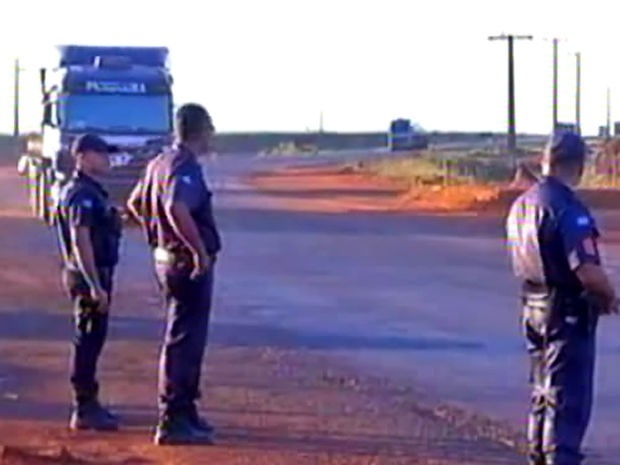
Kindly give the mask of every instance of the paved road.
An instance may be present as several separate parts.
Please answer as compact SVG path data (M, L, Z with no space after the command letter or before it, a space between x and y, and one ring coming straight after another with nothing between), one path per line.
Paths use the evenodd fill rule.
M68 407L66 361L71 329L66 300L58 285L58 259L52 236L41 224L25 216L25 186L5 167L0 168L4 196L0 200L0 224L4 233L0 255L0 434L16 454L29 452L35 455L64 447L73 455L107 463L173 463L270 464L410 464L415 459L443 459L440 463L517 465L521 460L512 446L499 440L508 437L500 430L473 420L464 424L454 421L453 410L425 405L418 396L374 373L375 363L347 366L358 361L357 354L366 349L371 354L415 349L409 339L387 337L367 331L368 322L360 311L368 311L364 302L347 303L355 294L343 256L344 276L324 272L333 257L327 257L329 242L313 260L307 257L318 250L311 242L356 237L356 220L334 228L327 216L296 216L257 209L256 195L238 188L237 178L257 161L242 157L217 161L212 174L218 189L218 211L225 236L227 253L222 256L214 324L206 366L204 407L219 430L217 447L168 451L149 446L149 439L155 418L155 384L157 348L161 338L161 308L154 286L148 253L136 229L126 231L111 321L110 336L100 369L104 397L123 418L123 435L70 435L64 427ZM67 462L47 458L44 463ZM345 317L361 329L346 324ZM25 464L43 463L33 458ZM395 379L390 369L385 374Z
M509 274L501 240L502 220L378 214L335 215L261 210L255 208L257 196L238 180L250 170L291 162L238 157L222 157L209 167L208 175L216 189L218 213L225 236L226 253L222 256L218 298L220 306L215 319L227 320L226 308L243 309L243 322L268 322L288 337L290 344L337 357L372 373L382 373L405 384L423 385L431 396L455 402L521 428L527 395L526 382L527 367L519 330L515 285ZM604 320L601 331L597 404L587 445L602 463L617 463L620 456L620 377L617 372L619 320ZM620 272L620 248L614 246L606 250L615 272ZM311 163L331 158L327 155Z

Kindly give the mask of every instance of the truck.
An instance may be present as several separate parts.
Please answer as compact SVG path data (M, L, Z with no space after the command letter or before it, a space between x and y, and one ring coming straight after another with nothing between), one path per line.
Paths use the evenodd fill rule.
M18 169L27 178L32 215L50 224L60 188L69 180L74 167L70 149L75 138L85 133L97 134L110 144L119 148L119 152L111 155L111 171L101 182L109 192L112 203L122 210L129 193L148 162L172 142L173 115L172 78L168 65L169 50L165 47L132 47L64 45L56 47L56 58L52 67L40 69L42 116L40 134L28 141L26 152L20 159Z
M429 138L425 131L420 127L416 125L413 125L409 119L399 118L391 121L388 133L388 149L393 152L399 151L416 150L423 150L428 148L429 144Z
M577 124L573 123L563 122L557 122L555 126L555 131L568 131L573 132L577 131Z

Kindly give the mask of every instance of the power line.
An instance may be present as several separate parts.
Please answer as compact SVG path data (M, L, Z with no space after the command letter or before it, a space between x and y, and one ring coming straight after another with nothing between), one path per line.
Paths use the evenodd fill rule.
M516 139L516 123L515 100L514 51L514 40L532 40L534 36L528 35L524 35L502 34L498 36L491 36L487 39L491 41L498 40L506 40L508 44L508 120L507 143L507 148L509 153L513 159L513 164L516 169L516 152L517 148Z

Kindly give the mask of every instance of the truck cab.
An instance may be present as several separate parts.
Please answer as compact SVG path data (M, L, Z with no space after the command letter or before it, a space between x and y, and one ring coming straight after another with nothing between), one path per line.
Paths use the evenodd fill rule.
M416 125L413 125L409 119L399 118L391 121L388 133L388 147L390 151L394 152L398 151L417 150L427 149L429 144L428 136L422 128Z
M172 96L172 78L167 67L168 49L161 47L95 47L70 45L58 47L59 57L55 68L41 70L42 113L41 140L39 144L32 144L26 155L29 167L25 170L30 178L31 202L34 215L49 223L59 190L71 175L73 165L69 150L74 139L83 133L95 133L122 150L111 156L111 172L102 182L109 192L112 202L122 208L129 193L147 163L171 142L173 101Z

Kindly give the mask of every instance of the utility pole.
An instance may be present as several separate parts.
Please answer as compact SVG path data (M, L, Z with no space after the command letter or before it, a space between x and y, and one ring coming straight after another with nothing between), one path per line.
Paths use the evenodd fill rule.
M552 112L552 132L556 130L558 121L558 45L559 39L555 38L553 40L553 79Z
M611 92L610 87L607 88L606 103L606 110L607 114L605 141L608 142L612 139L611 124ZM618 158L616 154L612 152L606 151L608 152L607 155L610 159L612 168L612 184L614 187L617 186L618 180Z
M575 122L576 132L581 135L581 53L577 52L575 55L576 59L576 80L575 111L576 113L575 118Z
M611 132L611 91L609 87L607 88L606 103L606 139L610 138L612 133Z
M508 120L507 143L507 148L509 153L512 157L513 165L516 169L517 146L516 141L516 123L515 100L515 88L514 65L514 40L531 40L534 38L530 35L509 35L504 34L497 36L491 36L487 39L492 40L507 40L508 44Z
M18 137L20 133L19 120L20 113L19 109L20 103L20 63L18 58L16 58L14 64L14 115L13 136Z

